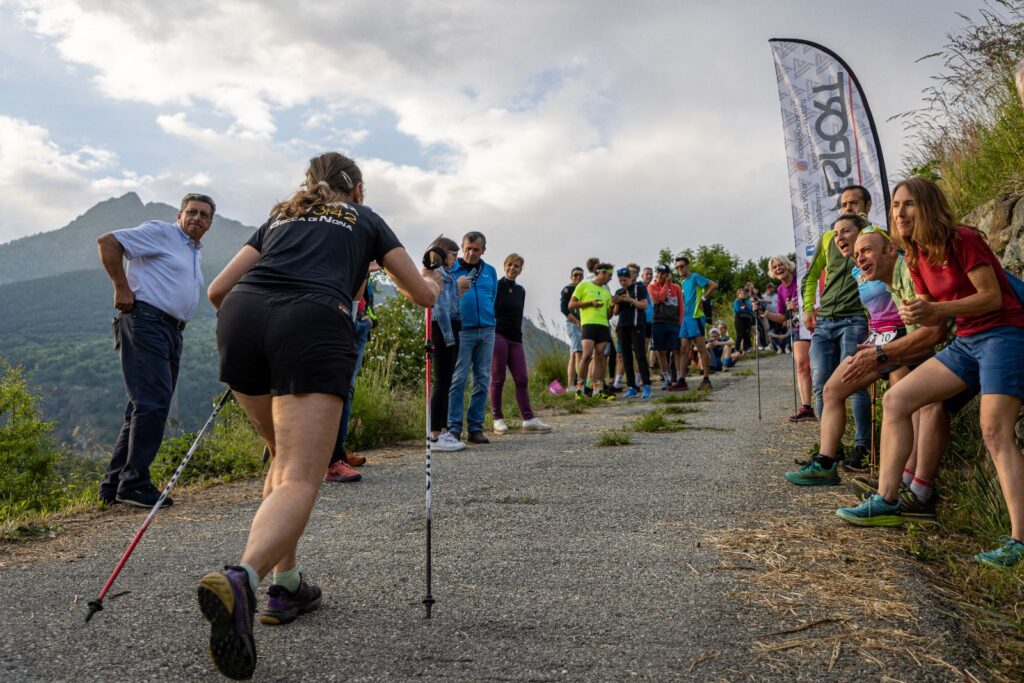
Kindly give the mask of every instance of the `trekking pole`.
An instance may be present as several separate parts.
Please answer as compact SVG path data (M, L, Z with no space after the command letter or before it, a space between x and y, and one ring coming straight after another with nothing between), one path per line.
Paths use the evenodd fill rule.
M426 595L422 601L425 608L425 618L430 619L433 605L435 601L432 595L432 474L431 431L431 413L430 400L432 343L431 336L431 308L427 307L425 315L425 333L426 355L425 389L426 399L425 403L426 437L425 473L426 477L425 502L426 524Z
M761 397L761 389L759 365L759 346L756 342L754 345L755 351L755 356L757 380L758 410L758 418L760 422L762 418Z
M425 618L430 619L435 601L432 595L432 469L430 392L431 388L431 362L433 350L432 339L432 307L427 307L425 311L425 419L425 479L426 553L425 580L426 595L422 601L425 608ZM443 265L447 257L447 253L438 247L433 247L423 256L423 266L429 270L435 270Z
M153 520L180 476L190 461L197 449L206 432L214 422L221 409L231 395L231 390L227 389L221 397L210 416L187 452L183 460L170 479L147 517L137 532L96 599L88 603L89 611L84 620L88 623L95 614L103 609L103 600L116 580L137 545Z
M872 473L877 473L878 461L876 447L876 413L877 381L872 383L870 391L871 418L870 467Z

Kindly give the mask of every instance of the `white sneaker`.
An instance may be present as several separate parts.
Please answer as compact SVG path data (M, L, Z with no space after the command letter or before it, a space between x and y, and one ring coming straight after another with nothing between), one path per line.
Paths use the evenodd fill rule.
M509 429L504 419L496 419L493 423L493 431L497 434L503 434L508 433Z
M539 418L535 417L534 418L524 421L522 425L523 431L529 432L544 433L552 431L552 427L543 422Z
M454 437L449 431L443 431L436 440L434 439L431 440L431 448L436 451L443 452L457 452L465 449L466 445L462 442Z

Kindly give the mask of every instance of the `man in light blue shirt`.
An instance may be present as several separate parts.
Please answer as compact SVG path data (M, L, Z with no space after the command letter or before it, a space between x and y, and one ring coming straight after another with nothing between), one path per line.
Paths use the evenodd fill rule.
M114 306L120 312L113 322L115 345L119 352L128 400L120 433L99 492L101 501L106 504L123 503L149 508L155 504L160 494L150 480L149 468L160 447L177 378L182 347L182 333L196 306L204 284L200 264L201 239L211 226L215 209L214 201L206 195L188 194L182 200L176 223L151 220L137 227L109 232L98 238L100 260L114 286ZM168 497L163 506L174 504Z

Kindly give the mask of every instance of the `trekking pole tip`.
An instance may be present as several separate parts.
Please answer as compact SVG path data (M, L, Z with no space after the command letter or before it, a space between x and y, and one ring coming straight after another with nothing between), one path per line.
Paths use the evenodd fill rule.
M433 598L428 596L422 600L425 607L425 619L431 619L432 613L432 607L435 602Z
M85 622L88 623L95 614L103 609L102 600L93 600L88 603L89 610L85 618Z

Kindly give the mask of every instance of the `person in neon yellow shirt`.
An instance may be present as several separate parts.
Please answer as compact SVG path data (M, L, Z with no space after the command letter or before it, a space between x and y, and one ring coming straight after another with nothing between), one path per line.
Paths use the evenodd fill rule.
M615 270L612 265L607 263L598 263L593 280L581 282L574 291L569 304L569 309L578 311L582 326L582 344L583 348L579 371L580 378L586 378L589 373L590 387L577 387L577 398L586 394L607 400L612 400L614 396L603 391L603 374L599 370L601 363L594 361L595 356L603 358L605 348L612 340L608 321L611 316L611 295L606 286Z

